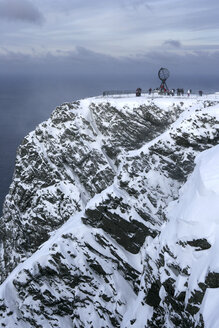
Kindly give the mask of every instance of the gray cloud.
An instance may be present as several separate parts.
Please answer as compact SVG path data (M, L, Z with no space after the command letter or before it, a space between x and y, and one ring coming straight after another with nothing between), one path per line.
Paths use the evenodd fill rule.
M181 48L182 45L180 41L176 40L166 40L163 44L163 45L168 46L175 48Z
M131 9L142 9L146 8L147 10L151 12L152 11L151 4L150 6L147 0L122 0L122 2L123 6L127 8L128 6Z
M7 24L0 22L1 31L0 38L0 44L15 52L19 51L27 53L31 53L31 48L35 49L36 55L46 51L55 53L56 49L71 50L78 46L115 56L137 55L164 45L171 47L171 51L183 51L189 47L192 51L192 46L212 45L218 45L218 30L219 24L218 15L219 5L218 0L211 0L210 4L204 0L183 0L175 5L172 0L115 0L107 1L95 0L91 1L83 0L0 0L0 18L14 19L14 24ZM42 15L37 8L41 10L46 18L46 24L40 29L23 28L23 26L16 21L20 20L38 23L42 20ZM26 12L22 8L30 8ZM181 43L177 40L182 41L183 47L180 47Z
M2 19L6 19L14 21L20 21L33 23L38 24L43 22L44 21L44 17L42 14L35 5L31 2L27 0L1 0L0 3L0 18Z

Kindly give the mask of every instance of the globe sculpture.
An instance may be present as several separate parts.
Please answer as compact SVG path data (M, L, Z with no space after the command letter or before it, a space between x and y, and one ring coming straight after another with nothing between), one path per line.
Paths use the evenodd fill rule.
M161 84L159 90L163 93L168 92L168 88L166 82L166 81L170 75L169 70L166 68L160 68L160 70L158 72L158 76L161 81Z

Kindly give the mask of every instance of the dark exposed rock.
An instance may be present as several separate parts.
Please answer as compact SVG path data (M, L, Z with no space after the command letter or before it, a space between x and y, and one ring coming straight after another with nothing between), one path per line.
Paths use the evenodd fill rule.
M98 208L94 210L86 209L86 218L83 218L83 223L88 224L92 226L97 228L101 228L110 235L120 244L127 250L133 253L137 253L143 244L146 237L150 235L154 237L156 234L156 232L147 228L146 226L139 222L135 220L127 221L118 215L114 213L109 212L106 207L103 211L103 208Z
M98 105L94 103L90 107L99 131L107 138L104 147L109 157L114 158L117 156L122 148L129 150L140 148L142 144L154 138L161 133L176 119L182 109L180 107L169 112L165 111L161 111L159 107L152 103L148 105L144 105L133 109L133 113L129 112L125 114L109 103L100 104ZM101 117L104 117L108 124L106 129L106 124L103 124ZM118 126L118 122L120 122L119 129Z
M161 284L158 282L153 282L150 288L147 293L147 295L145 299L146 303L151 306L156 308L159 304L161 300L159 294Z
M219 273L215 272L209 272L206 278L205 282L208 288L219 288Z
M187 245L188 244L193 247L195 247L197 251L209 249L211 246L209 242L204 238L202 239L198 239L190 241L187 241Z

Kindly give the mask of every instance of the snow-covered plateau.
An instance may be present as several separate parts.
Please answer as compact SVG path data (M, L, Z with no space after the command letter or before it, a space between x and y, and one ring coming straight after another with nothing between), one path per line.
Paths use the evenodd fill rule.
M177 328L219 328L219 113L219 94L205 96L175 97L96 97L63 104L53 111L50 118L25 137L17 152L13 181L5 200L0 225L0 327L12 328Z

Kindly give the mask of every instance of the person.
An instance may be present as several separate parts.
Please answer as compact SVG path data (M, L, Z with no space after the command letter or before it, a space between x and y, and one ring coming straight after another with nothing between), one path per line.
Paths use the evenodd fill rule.
M190 95L190 89L188 89L187 94L189 98Z
M149 96L151 94L152 90L152 88L149 88Z
M136 97L142 96L141 95L141 90L142 92L141 88L137 88L136 91Z
M203 95L203 91L201 89L199 92L199 96L202 96Z

